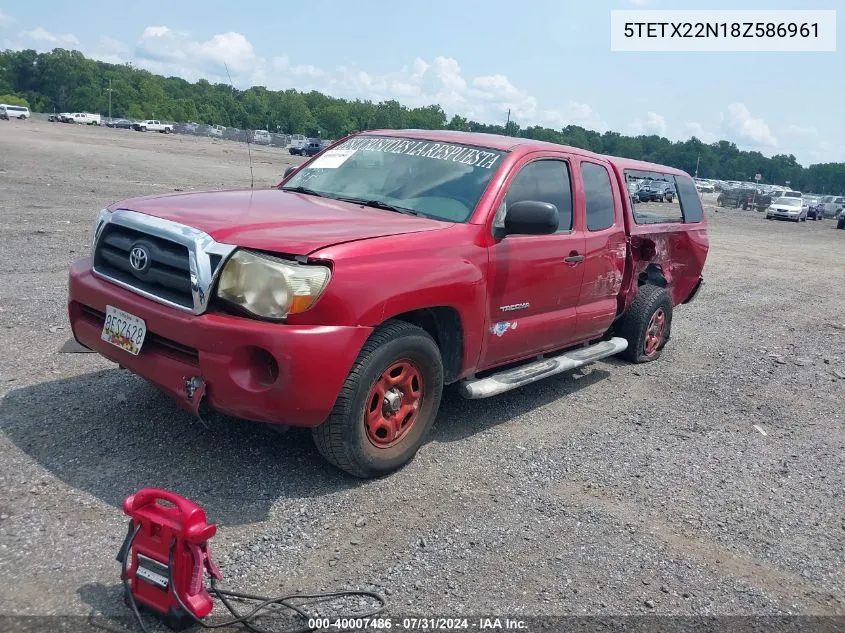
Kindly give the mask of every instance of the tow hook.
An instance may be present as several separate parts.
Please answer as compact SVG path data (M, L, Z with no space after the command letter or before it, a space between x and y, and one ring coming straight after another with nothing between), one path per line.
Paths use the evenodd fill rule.
M189 402L193 402L194 397L198 391L200 392L199 399L203 397L205 389L205 382L200 376L194 376L185 380L185 389L187 398Z
M195 376L185 379L185 388L186 398L189 404L189 408L202 424L208 428L205 418L209 408L205 402L206 388L206 384L203 378L199 376Z

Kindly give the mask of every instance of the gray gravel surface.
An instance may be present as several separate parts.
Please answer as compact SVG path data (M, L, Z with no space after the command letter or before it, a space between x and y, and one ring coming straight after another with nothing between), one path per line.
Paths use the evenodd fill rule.
M249 185L249 172L245 144L29 121L0 124L0 379L0 614L125 614L114 557L127 528L119 505L125 496L148 484L171 488L201 503L220 528L213 544L228 585L268 594L356 587L384 592L391 615L616 614L845 614L845 419L842 412L845 366L845 235L830 220L797 224L766 222L759 213L707 208L712 251L705 271L707 284L697 301L676 311L671 341L660 361L640 367L612 360L493 399L470 403L449 392L430 441L408 467L385 479L361 483L331 468L319 458L305 430L278 435L260 424L218 419L206 430L140 379L93 354L58 354L69 333L65 310L67 265L88 251L88 236L96 210L117 199L142 193ZM295 158L280 150L253 148L256 186L270 186Z

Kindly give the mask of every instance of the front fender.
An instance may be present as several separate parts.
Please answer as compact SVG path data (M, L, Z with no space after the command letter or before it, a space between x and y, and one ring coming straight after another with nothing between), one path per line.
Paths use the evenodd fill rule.
M463 367L474 367L477 362L485 329L487 249L473 238L476 227L463 225L453 240L437 230L438 236L419 233L337 245L311 255L313 260L329 260L334 272L325 293L309 311L289 317L289 322L297 324L341 325L375 327L389 319L405 313L427 308L446 307L457 311L463 333Z

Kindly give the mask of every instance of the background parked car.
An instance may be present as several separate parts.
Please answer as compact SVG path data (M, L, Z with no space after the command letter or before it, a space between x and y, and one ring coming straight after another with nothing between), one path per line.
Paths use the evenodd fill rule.
M714 184L709 181L702 180L698 180L695 184L697 190L701 193L711 193L715 192L715 188Z
M807 208L803 203L802 198L790 197L779 197L772 201L771 205L766 210L766 219L781 219L790 220L796 222L806 221L807 217Z
M251 140L254 144L261 145L270 145L271 141L271 137L269 131L265 130L253 130Z
M108 128L109 127L119 129L133 129L134 121L129 120L120 118L122 119L115 119L110 121L106 124Z
M31 114L29 108L24 106L5 104L0 104L0 119L8 120L15 119L24 120L30 118Z
M133 129L143 132L149 131L169 134L173 132L173 125L165 123L159 120L144 120L133 123Z
M834 196L830 195L823 198L822 201L824 205L824 216L837 218L839 213L845 206L845 197L839 196Z
M766 210L772 202L772 196L768 194L758 194L755 188L739 187L726 189L717 195L717 205L724 207L741 208L745 210L752 207L759 211Z
M69 113L63 120L68 123L72 123L90 125L100 125L101 121L101 116L98 114L83 112Z
M807 219L822 220L824 213L824 206L819 198L805 198L804 200L807 210Z
M641 188L638 192L638 197L641 202L656 201L664 201L671 202L675 196L674 186L667 182L659 181L652 181L651 183Z
M311 139L306 147L301 150L301 155L303 156L310 157L315 155L324 149L326 144L318 139Z

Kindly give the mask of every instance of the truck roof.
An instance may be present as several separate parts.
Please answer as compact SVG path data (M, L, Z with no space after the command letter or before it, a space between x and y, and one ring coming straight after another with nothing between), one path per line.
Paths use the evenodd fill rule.
M656 171L676 175L690 175L682 170L664 165L626 158L600 154L579 148L545 141L485 133L450 130L384 129L364 131L360 135L389 136L410 138L448 143L463 143L503 151L528 151L533 148L540 149L564 150L576 155L603 159L613 164L620 170L629 169L647 171Z

